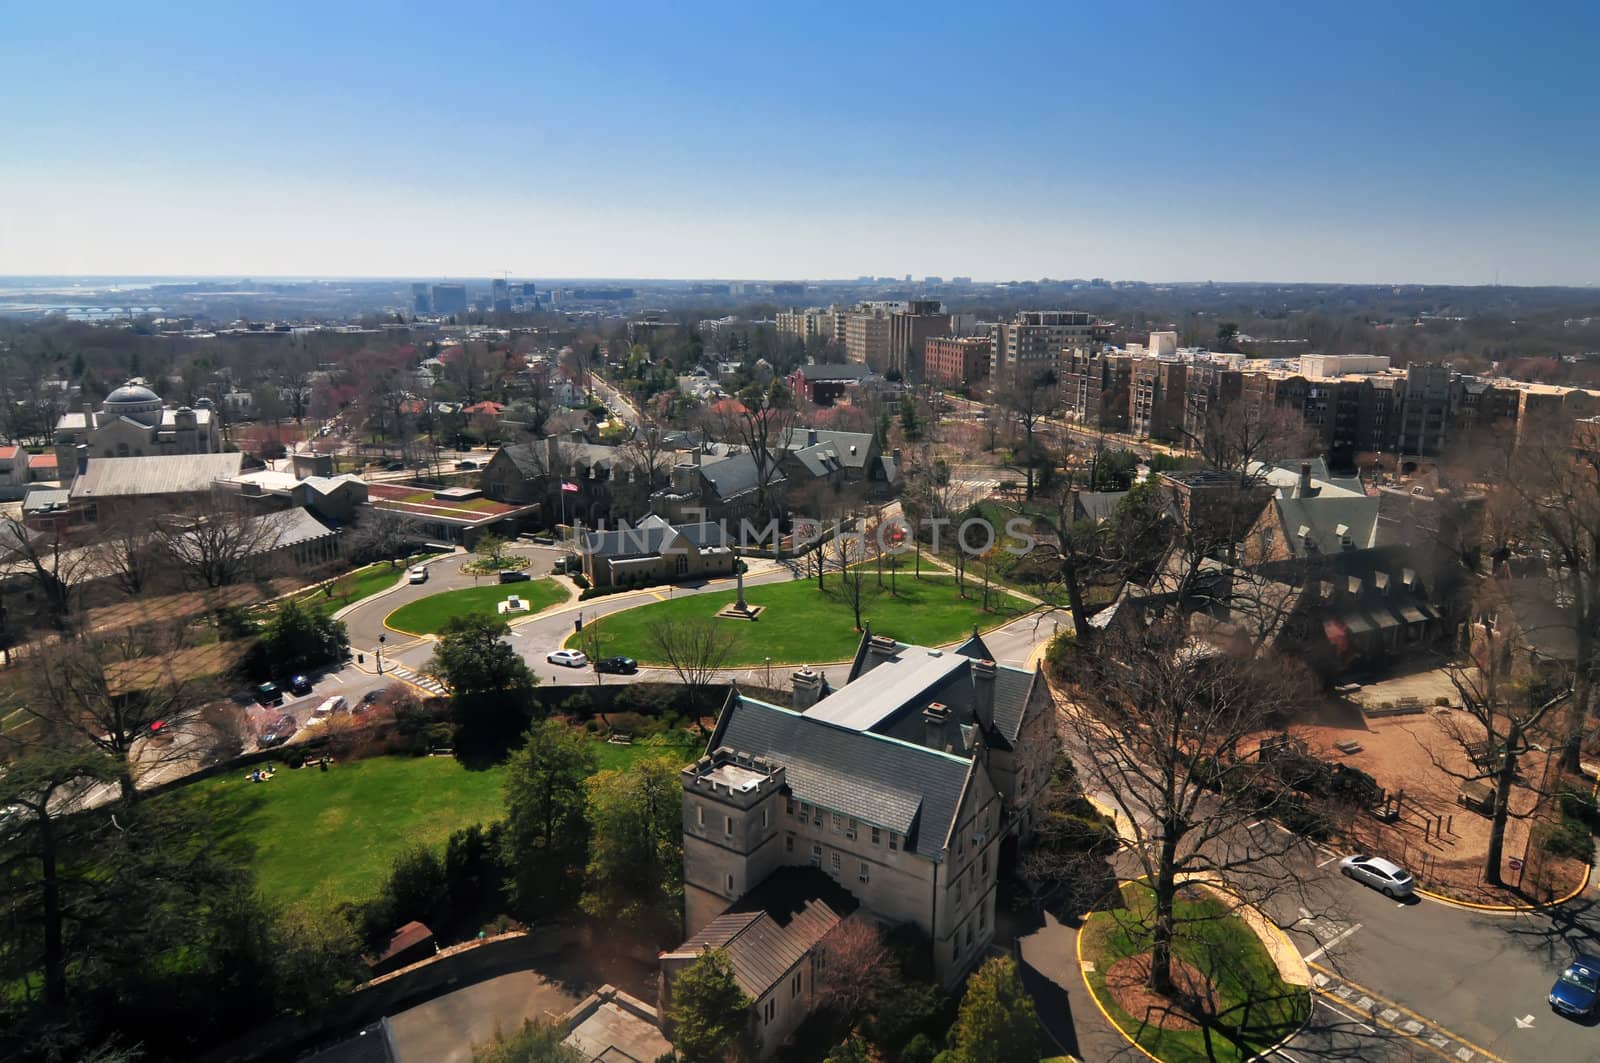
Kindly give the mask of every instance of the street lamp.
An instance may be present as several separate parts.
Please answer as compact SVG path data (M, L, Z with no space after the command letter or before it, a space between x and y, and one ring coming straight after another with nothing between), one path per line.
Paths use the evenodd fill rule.
M376 660L377 674L382 676L382 653L383 647L386 641L386 635L381 633L378 637L378 647L376 655Z

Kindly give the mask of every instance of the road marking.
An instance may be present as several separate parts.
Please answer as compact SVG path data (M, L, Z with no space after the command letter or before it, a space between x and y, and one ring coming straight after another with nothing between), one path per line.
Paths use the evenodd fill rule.
M1307 963L1315 962L1331 949L1361 929L1363 924L1356 923L1343 931L1311 953L1304 957Z
M1291 1055L1281 1048L1276 1047L1270 1050L1271 1054L1279 1056L1291 1063L1301 1063L1296 1057Z
M1263 820L1258 820L1247 824L1246 823L1245 830L1253 830L1262 824Z
M1360 1021L1357 1017L1335 1007L1324 1000L1318 999L1316 1003L1360 1028L1370 1033L1376 1033L1376 1028Z
M1317 971L1342 981L1362 995L1355 1005L1356 1010L1366 1013L1375 1022L1387 1029L1429 1049L1445 1059L1456 1058L1468 1063L1480 1057L1493 1063L1507 1063L1502 1058L1454 1033L1399 1003L1380 997L1356 983L1320 965L1307 961ZM1424 1032L1420 1034L1412 1034L1408 1028L1393 1023L1388 1017L1392 1012L1395 1017L1404 1015L1417 1022ZM1312 990L1317 994L1329 996L1329 990L1319 985ZM1457 1046L1453 1055L1448 1054L1451 1045ZM1375 1011L1380 1005L1384 1010L1380 1012Z
M1333 854L1326 859L1320 862L1316 865L1319 869L1341 858L1337 854Z
M1517 1029L1525 1029L1533 1027L1535 1023L1535 1016L1531 1013L1521 1018L1514 1019Z

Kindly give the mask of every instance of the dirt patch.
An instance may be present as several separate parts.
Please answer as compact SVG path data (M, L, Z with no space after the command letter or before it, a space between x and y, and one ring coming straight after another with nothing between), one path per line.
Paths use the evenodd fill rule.
M1149 989L1150 953L1120 959L1104 972L1104 986L1118 1006L1136 1021L1165 1030L1184 1031L1201 1029L1201 1017L1210 1018L1202 1002L1208 1000L1210 995L1208 982L1196 967L1174 956L1172 961L1173 975L1177 988L1177 996L1169 998Z
M1519 764L1519 779L1512 791L1501 875L1511 888L1491 886L1482 881L1491 821L1457 802L1463 779L1477 773L1460 738L1482 740L1482 726L1460 709L1429 707L1424 714L1374 719L1352 727L1321 722L1295 725L1290 732L1307 743L1310 754L1331 763L1345 763L1367 772L1399 802L1399 821L1387 824L1364 812L1352 812L1338 824L1336 846L1392 858L1416 875L1422 887L1475 903L1516 904L1563 895L1581 882L1585 867L1581 861L1551 857L1530 842L1535 824L1552 814L1552 802L1539 800L1539 790L1549 790L1556 783L1556 752L1531 752ZM1345 754L1334 743L1352 739L1360 743L1359 752ZM1524 865L1519 872L1512 864L1513 859Z

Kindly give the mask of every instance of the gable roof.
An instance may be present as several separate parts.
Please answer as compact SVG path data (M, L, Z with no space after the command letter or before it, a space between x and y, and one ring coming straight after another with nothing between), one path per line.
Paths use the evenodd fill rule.
M874 450L872 433L853 432L805 428L794 428L789 430L783 442L784 449L794 451L822 444L830 444L834 447L841 465L848 468L866 469L869 455Z
M658 515L651 514L634 526L590 533L585 538L585 551L599 558L632 557L659 554L679 537L697 549L727 547L727 537L720 524L711 522L674 526Z
M857 906L853 898L817 868L781 868L673 951L677 955L697 955L711 949L725 949L741 989L757 1001L770 991Z
M842 364L805 364L797 367L796 372L800 374L808 381L835 381L864 380L876 375L869 366L859 363L844 363Z
M105 458L93 458L88 462L86 470L75 479L70 490L72 500L176 494L190 494L208 491L216 480L236 477L241 473L244 454L224 453Z
M1297 498L1280 489L1272 499L1288 549L1296 557L1335 554L1348 549L1365 549L1375 545L1379 500L1365 495L1331 494ZM1344 538L1350 539L1350 547L1344 544Z
M903 835L905 851L935 862L942 861L944 840L948 837L968 776L975 767L971 760L871 732L846 729L800 713L736 694L721 716L708 748L727 748L765 757L786 767L787 784L795 797Z
M717 460L704 462L700 467L701 476L711 485L722 500L729 500L756 489L760 476L754 458L747 453L737 453ZM772 471L773 483L782 482L784 478L780 472Z

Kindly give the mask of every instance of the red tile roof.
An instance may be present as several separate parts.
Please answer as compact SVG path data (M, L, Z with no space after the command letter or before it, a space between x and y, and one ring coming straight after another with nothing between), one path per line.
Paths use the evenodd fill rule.
M0 446L0 460L8 460L13 459L18 455L20 448L14 445L12 446Z
M57 455L53 452L38 454L30 454L28 460L28 468L56 468L58 464Z

